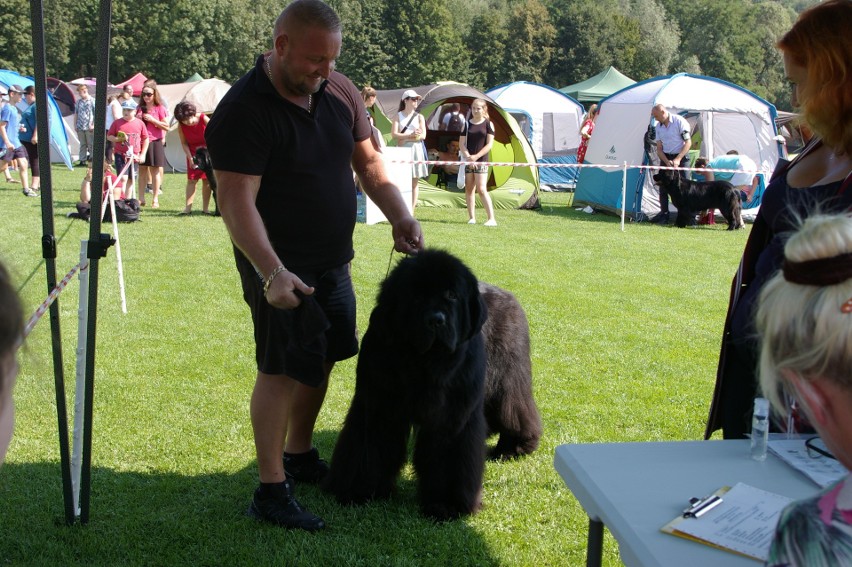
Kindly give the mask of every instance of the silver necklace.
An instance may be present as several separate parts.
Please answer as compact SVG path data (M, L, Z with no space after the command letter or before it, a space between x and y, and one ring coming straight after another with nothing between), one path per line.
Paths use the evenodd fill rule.
M271 71L270 62L271 56L269 56L264 59L266 73L269 79L270 83L274 84ZM312 113L313 101L313 97L310 92L308 95L308 104L307 109L308 113Z

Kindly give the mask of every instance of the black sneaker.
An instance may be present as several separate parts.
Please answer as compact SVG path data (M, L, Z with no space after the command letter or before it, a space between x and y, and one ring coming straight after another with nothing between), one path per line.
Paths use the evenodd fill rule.
M283 456L283 462L286 475L298 482L313 483L318 483L326 476L330 469L328 462L320 458L318 451L314 446L310 451L303 453L295 454L285 452Z
M650 222L654 224L668 224L670 215L669 212L662 212L664 213L659 213L650 219Z
M290 529L302 529L308 531L316 531L325 527L324 521L319 517L302 508L294 496L295 490L290 479L277 485L269 485L265 491L262 487L258 487L255 492L251 503L247 511L248 515L256 519Z

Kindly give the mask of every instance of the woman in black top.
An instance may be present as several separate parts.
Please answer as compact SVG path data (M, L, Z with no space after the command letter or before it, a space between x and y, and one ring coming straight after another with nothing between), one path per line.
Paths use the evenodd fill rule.
M489 119L486 102L482 99L475 99L471 106L472 116L467 122L465 130L461 136L459 142L462 158L468 162L473 162L466 165L465 182L465 194L469 218L468 224L476 224L475 211L476 193L478 193L485 209L487 219L484 226L496 226L492 201L487 190L488 166L475 163L488 161L488 154L492 147L494 138L494 126Z

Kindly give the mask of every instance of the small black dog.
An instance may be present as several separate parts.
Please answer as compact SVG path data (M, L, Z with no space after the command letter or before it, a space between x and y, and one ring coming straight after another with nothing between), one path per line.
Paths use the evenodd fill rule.
M201 147L196 150L196 153L193 157L193 162L199 169L205 173L209 182L214 202L214 216L221 216L218 208L217 193L217 185L213 169L212 160L209 151L206 147Z
M697 212L708 209L719 209L723 216L728 221L728 230L743 228L742 207L739 195L730 182L721 180L700 182L683 178L678 171L665 169L652 176L654 180L660 187L665 187L678 211L676 226L682 228L694 223L694 219Z

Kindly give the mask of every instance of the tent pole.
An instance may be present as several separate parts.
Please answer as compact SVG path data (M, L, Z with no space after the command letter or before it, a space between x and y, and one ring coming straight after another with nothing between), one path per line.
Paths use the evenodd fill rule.
M43 8L42 0L31 0L30 4L33 35L33 55L36 102L39 111L36 116L38 132L42 132L42 142L37 144L40 165L40 178L42 221L42 253L45 263L48 294L56 287L56 243L53 213L52 179L50 164L50 144L46 74ZM74 523L74 512L70 468L67 408L66 402L61 337L59 299L57 298L50 307L51 334L61 471L65 518L67 524Z
M90 215L90 231L87 255L89 259L89 299L86 343L85 386L82 461L80 484L80 522L84 525L88 523L90 510L93 403L97 317L99 261L105 254L114 241L106 234L101 234L101 215ZM98 54L96 76L97 83L95 99L103 104L107 97L107 85L109 73L109 55L111 12L111 0L100 0L99 8ZM91 211L100 211L102 206L103 168L105 144L105 111L95 113L95 131L100 134L95 137L91 200Z
M85 351L87 331L89 276L87 253L87 241L82 240L80 250L80 271L78 277L79 285L78 328L75 374L75 391L72 436L71 469L71 478L73 491L75 516L79 514L80 506L80 477L82 466L82 437L84 412L83 408L85 381Z
M622 206L621 207L621 231L624 232L625 230L626 199L627 177L627 162L624 160L623 165L622 194L621 197Z

